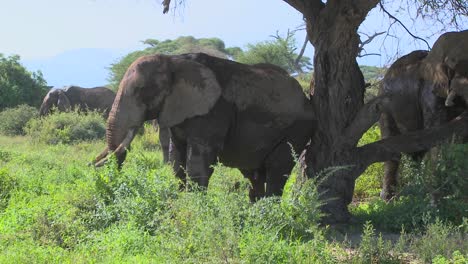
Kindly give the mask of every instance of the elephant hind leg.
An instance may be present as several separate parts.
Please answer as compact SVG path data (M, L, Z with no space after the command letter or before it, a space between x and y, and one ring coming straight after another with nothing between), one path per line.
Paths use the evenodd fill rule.
M384 162L384 173L383 178L382 189L380 195L382 199L387 201L395 196L399 177L398 172L400 162L400 158L396 160L392 160ZM391 115L387 113L383 113L379 121L379 125L381 130L381 135L382 139L383 139L400 134L395 121Z
M271 196L275 195L280 196L282 195L284 186L294 166L294 160L292 154L290 145L285 142L279 144L267 158L265 162L266 178L266 196Z
M169 141L168 151L168 155L169 163L171 163L175 174L181 181L180 189L182 190L185 188L186 178L186 171L185 173L186 165L186 157L187 159L186 150L187 146L185 142L179 141L173 138L170 138Z

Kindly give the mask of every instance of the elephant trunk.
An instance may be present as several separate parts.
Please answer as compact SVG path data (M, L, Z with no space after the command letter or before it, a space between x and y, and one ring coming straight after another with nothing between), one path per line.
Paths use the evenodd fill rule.
M39 116L46 116L49 112L50 108L47 105L43 104L42 104L39 110Z
M138 105L132 98L123 98L121 94L115 99L115 101L107 121L106 133L107 149L96 158L95 162L95 166L102 166L106 161L106 156L111 153L115 153L120 168L126 156L126 151L129 147L135 135L137 130L143 122L143 115L144 111Z

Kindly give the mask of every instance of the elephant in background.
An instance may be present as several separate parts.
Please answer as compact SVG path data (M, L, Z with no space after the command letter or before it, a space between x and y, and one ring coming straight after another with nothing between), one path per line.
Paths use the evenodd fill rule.
M71 86L61 89L53 89L46 95L40 108L40 116L48 115L51 111L51 107L57 107L59 111L66 111L75 109L97 111L102 112L104 117L107 118L115 98L115 93L111 90L105 87L84 88L76 86Z
M314 129L315 123L311 103L305 96L298 82L283 71L274 67L252 66L214 57L201 53L170 56L162 55L145 56L136 60L128 69L120 85L115 102L110 113L107 126L107 148L95 159L95 165L100 167L106 160L106 156L111 153L115 154L120 166L125 159L126 151L134 137L136 129L146 120L157 119L161 129L170 129L170 148L169 159L177 176L185 182L187 175L194 182L206 188L213 170L211 166L218 160L228 166L240 169L252 182L253 187L259 189L251 191L251 198L256 199L263 195L281 195L285 183L294 165L291 147L299 154L304 148Z
M390 103L381 115L380 124L382 139L411 131L433 127L448 122L465 110L467 105L468 79L468 30L459 32L449 32L441 35L435 43L431 51L414 51L398 59L389 69L385 75L380 88L380 94L390 95ZM384 177L381 198L388 200L394 197L398 179L399 160L391 160L384 163ZM425 152L410 153L414 159L421 158Z

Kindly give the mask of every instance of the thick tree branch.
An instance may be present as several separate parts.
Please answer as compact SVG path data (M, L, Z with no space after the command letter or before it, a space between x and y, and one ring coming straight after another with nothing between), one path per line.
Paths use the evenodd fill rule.
M461 115L450 122L444 125L427 129L412 132L405 134L384 139L358 148L358 160L365 161L365 167L376 162L380 162L390 160L398 157L400 153L411 153L426 150L436 145L453 136L466 137L468 134L468 112L464 111Z
M304 15L304 17L310 20L310 19L313 20L308 22L310 22L315 21L318 17L321 10L325 7L325 3L324 3L320 0L282 0L291 6Z
M356 146L358 142L364 133L373 125L378 121L383 110L385 109L386 105L390 103L390 95L383 95L377 97L370 101L362 107L356 115L354 119L351 123L345 130L343 134L341 142L349 146Z

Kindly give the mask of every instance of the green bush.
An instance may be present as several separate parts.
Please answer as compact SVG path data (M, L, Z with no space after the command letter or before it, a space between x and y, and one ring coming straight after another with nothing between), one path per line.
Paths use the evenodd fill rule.
M37 116L38 112L36 108L26 105L21 105L14 108L8 108L0 113L0 133L4 135L12 136L19 135L24 135L25 133L24 128L28 121Z
M425 233L414 240L411 246L412 250L422 259L427 262L439 256L450 258L452 257L457 258L456 254L451 255L458 250L464 252L468 252L468 242L466 238L466 232L468 228L467 223L468 225L467 218L461 226L456 227L449 223L444 223L438 219L432 224L428 224Z
M431 199L434 206L438 206L446 200L464 200L468 199L468 195L466 191L468 188L468 164L465 159L468 155L468 144L451 144L431 149L423 160L419 163L409 160L408 158L404 159L404 164L402 174L402 181L404 186L401 193L408 195L413 195L426 196Z
M100 113L94 112L87 113L69 112L62 112L50 115L43 118L37 119L33 119L27 124L26 133L36 142L41 142L49 144L68 144L86 140L94 140L103 138L105 134L105 122Z
M382 179L384 172L383 167L383 163L374 163L366 169L366 171L356 180L355 187L354 196L358 198L366 198L375 196L379 195L381 187ZM380 132L380 128L376 125L374 125L363 135L359 142L359 146L367 144L380 140L381 137Z

